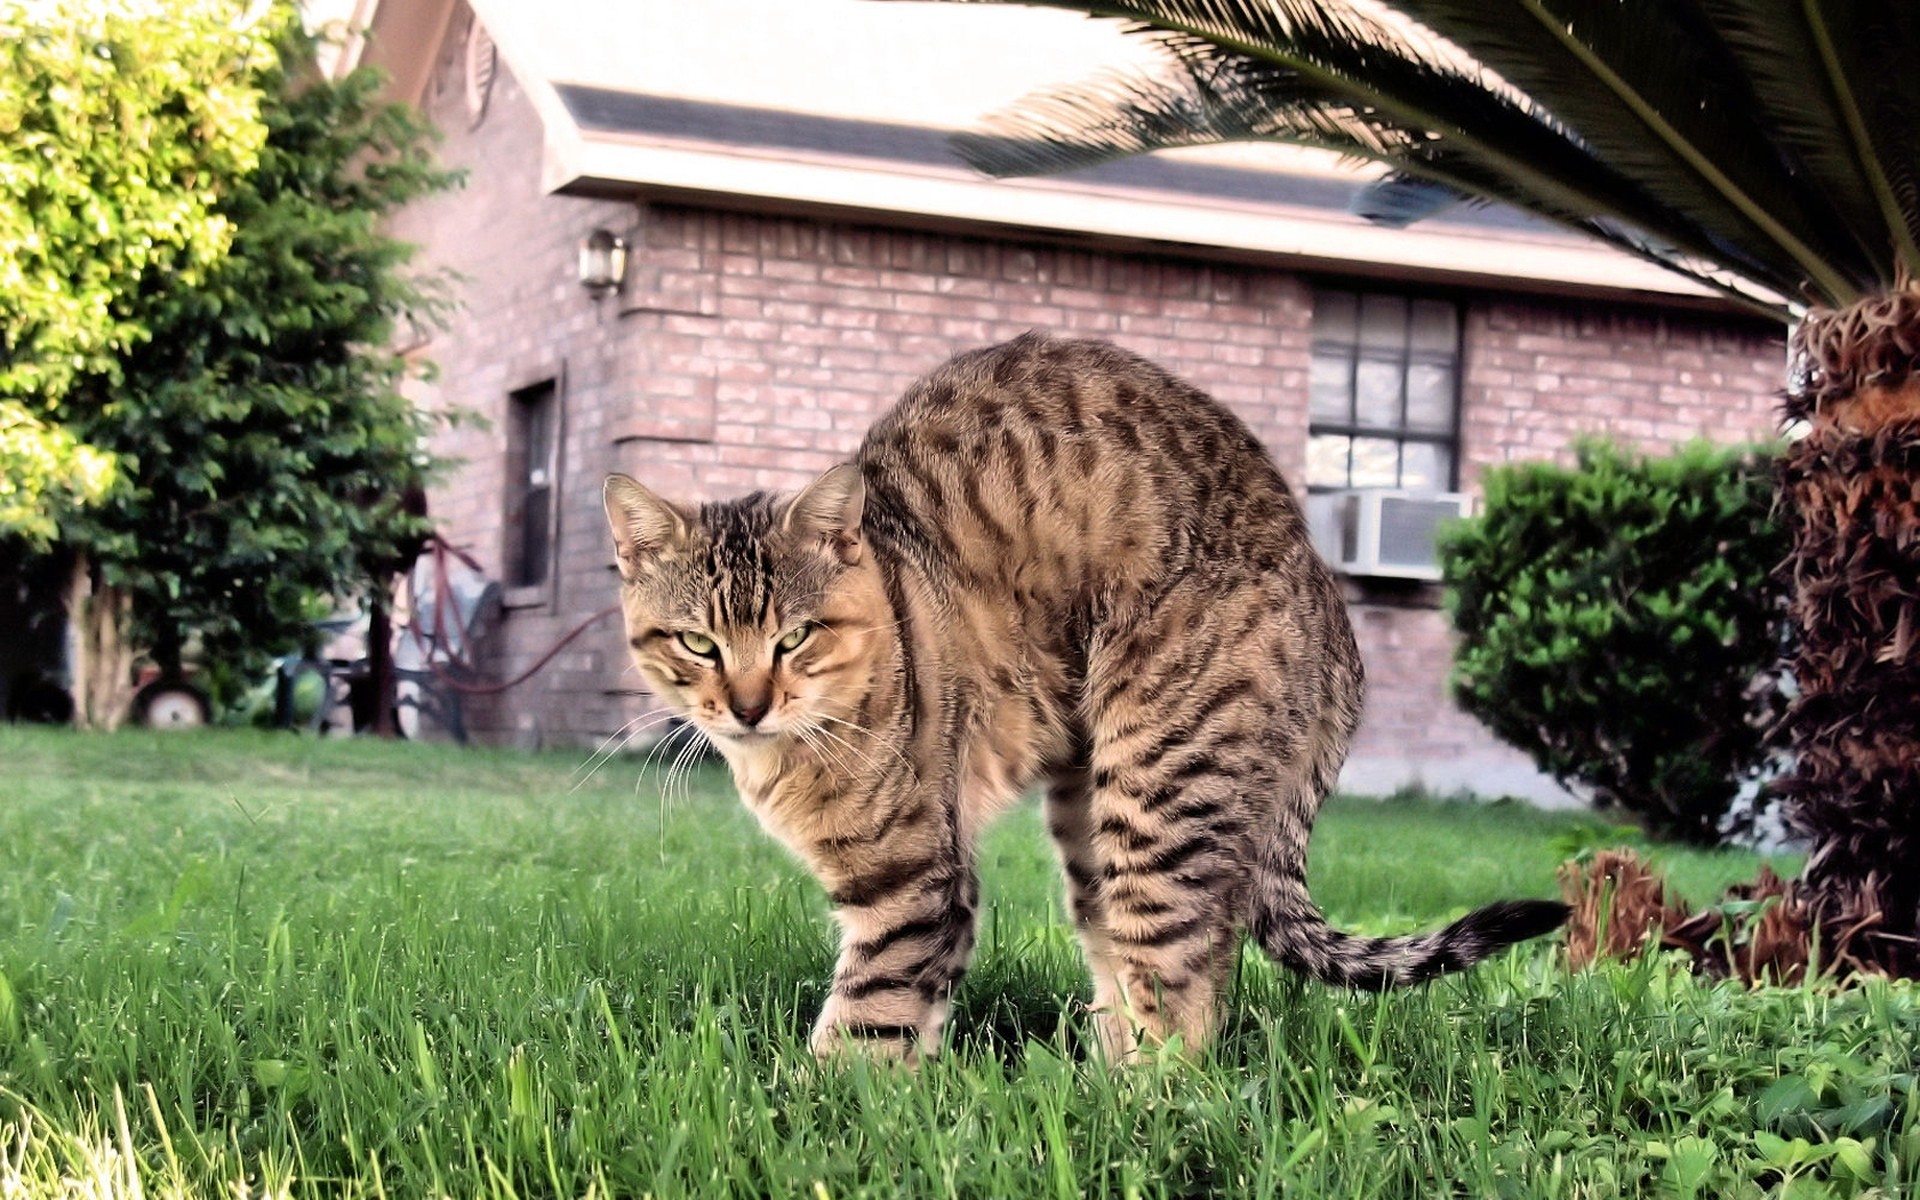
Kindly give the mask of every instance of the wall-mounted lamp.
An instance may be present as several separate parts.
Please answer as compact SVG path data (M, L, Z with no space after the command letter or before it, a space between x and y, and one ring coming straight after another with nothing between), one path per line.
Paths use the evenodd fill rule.
M623 237L603 228L597 228L579 242L578 278L581 285L598 301L608 293L619 290L623 286L627 256L627 242Z

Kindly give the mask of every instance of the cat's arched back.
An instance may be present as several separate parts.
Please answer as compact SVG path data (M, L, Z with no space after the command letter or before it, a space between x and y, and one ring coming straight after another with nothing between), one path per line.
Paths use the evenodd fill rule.
M1230 411L1148 361L1106 344L1031 336L957 357L920 380L872 427L856 457L790 499L762 495L683 509L618 475L606 487L633 658L656 691L706 732L729 762L747 806L815 871L835 903L843 937L831 995L814 1033L817 1051L855 1042L910 1058L933 1048L973 944L978 895L972 843L980 826L1039 782L1092 973L1101 1042L1116 1056L1177 1035L1191 1048L1210 1038L1226 973L1245 930L1282 963L1335 983L1374 987L1415 982L1557 925L1565 909L1543 901L1492 905L1433 935L1364 939L1331 930L1307 894L1304 856L1314 814L1336 776L1361 708L1363 669L1335 580L1311 548L1296 500L1254 436Z

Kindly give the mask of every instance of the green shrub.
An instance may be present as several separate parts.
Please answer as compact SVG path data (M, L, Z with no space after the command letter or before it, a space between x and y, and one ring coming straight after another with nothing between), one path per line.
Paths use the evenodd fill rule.
M1597 805L1628 810L1656 837L1711 844L1722 838L1733 799L1765 759L1764 725L1775 703L1782 592L1771 576L1789 548L1785 528L1772 516L1775 453L1692 443L1670 457L1645 457L1593 440L1578 446L1576 468L1521 463L1488 471L1481 515L1456 524L1441 540L1449 612L1458 635L1453 688L1462 705L1563 783L1590 788Z

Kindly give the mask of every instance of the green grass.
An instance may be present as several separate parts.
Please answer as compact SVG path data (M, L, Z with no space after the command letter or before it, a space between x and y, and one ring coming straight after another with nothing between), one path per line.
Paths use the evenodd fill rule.
M994 829L983 854L990 910L976 967L959 996L949 1053L914 1074L879 1067L817 1068L803 1049L832 955L819 891L707 774L669 806L635 763L618 763L570 792L577 755L539 756L236 734L92 737L0 727L0 1197L967 1196L1709 1196L1906 1194L1920 1182L1914 1043L1920 1008L1909 986L1877 984L1845 992L1713 988L1660 961L1567 977L1543 943L1421 990L1373 997L1308 985L1246 957L1221 1045L1206 1061L1108 1070L1086 1058L1083 978L1037 816L1025 808ZM1512 807L1335 801L1314 841L1314 890L1337 921L1372 933L1418 929L1497 896L1551 894L1555 848L1592 840L1597 821ZM1754 872L1752 855L1661 854L1694 899Z

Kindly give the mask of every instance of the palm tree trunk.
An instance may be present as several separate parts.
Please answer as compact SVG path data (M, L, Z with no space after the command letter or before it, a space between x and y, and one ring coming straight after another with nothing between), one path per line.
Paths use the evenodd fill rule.
M1795 890L1818 927L1828 964L1910 977L1920 975L1920 290L1908 288L1843 310L1809 316L1796 337L1795 383L1788 414L1808 421L1809 434L1790 449L1781 489L1793 530L1791 618L1798 638L1792 671L1800 693L1785 717L1796 762L1781 786L1790 828L1809 840L1810 860Z

